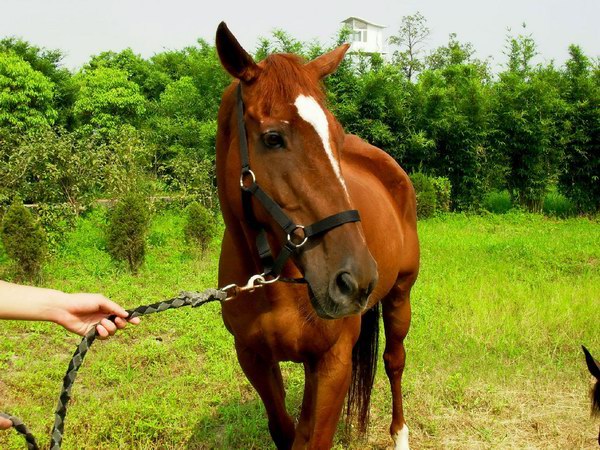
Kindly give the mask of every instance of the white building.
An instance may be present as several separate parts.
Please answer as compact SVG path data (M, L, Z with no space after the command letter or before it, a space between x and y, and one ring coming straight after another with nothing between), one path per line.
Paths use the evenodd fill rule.
M347 26L352 32L350 40L351 40L351 46L349 50L351 52L378 53L382 55L386 54L384 45L383 30L385 26L373 23L358 17L350 17L341 22L341 23Z

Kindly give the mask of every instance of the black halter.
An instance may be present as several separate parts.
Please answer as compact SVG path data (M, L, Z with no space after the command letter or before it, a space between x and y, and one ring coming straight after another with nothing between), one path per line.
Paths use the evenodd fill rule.
M250 168L247 135L244 118L244 105L242 97L241 81L237 89L237 118L241 164L240 186L242 191L242 204L245 216L251 226L258 230L256 245L263 269L263 276L278 278L286 261L305 244L309 239L346 223L360 221L358 210L349 210L334 214L307 226L296 224L270 196L257 184L255 175ZM287 235L287 239L278 255L275 259L269 245L265 228L255 218L252 208L251 199L252 195L256 198ZM303 236L299 242L293 240L298 231L302 231ZM244 184L250 178L250 185ZM281 281L304 281L302 280L285 280Z

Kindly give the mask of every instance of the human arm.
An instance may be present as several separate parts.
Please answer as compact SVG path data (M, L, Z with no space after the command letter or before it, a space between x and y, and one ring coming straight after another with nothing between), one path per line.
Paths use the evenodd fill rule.
M98 334L101 339L114 335L117 329L126 327L128 314L121 306L99 294L92 294L82 293L68 294L57 290L26 286L0 281L0 319L31 320L51 321L60 325L70 331L83 336L94 325L98 323L97 328ZM134 324L139 323L139 318L133 318L128 321ZM107 319L111 315L117 316L114 322Z

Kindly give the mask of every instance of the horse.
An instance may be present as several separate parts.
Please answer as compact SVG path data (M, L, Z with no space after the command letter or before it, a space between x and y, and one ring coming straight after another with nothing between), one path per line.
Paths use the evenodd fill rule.
M582 349L584 353L588 369L593 378L594 379L590 397L591 397L592 405L591 409L592 413L592 416L596 416L600 415L600 361L595 360L586 347L582 345ZM598 443L600 447L600 429L599 431L598 438Z
M222 320L234 339L238 362L265 405L270 435L278 449L330 449L343 410L357 421L360 431L366 431L377 357L379 316L382 311L386 342L383 358L392 393L392 415L390 431L396 449L408 449L408 430L403 413L401 380L405 364L404 342L411 321L410 291L417 278L419 263L415 191L406 173L387 153L346 132L326 106L322 80L337 69L350 45L345 44L308 62L293 54L273 54L256 64L224 23L219 24L216 35L216 47L220 62L233 79L223 94L218 114L216 149L216 169L219 200L225 225L218 274L220 286L241 286L249 279L254 280L222 304ZM302 402L297 425L286 409L284 384L279 362L292 361L303 365L305 380Z

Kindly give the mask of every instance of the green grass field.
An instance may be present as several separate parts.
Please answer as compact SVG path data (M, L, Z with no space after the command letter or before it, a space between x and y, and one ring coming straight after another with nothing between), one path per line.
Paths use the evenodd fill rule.
M413 323L406 343L408 355L404 381L406 414L413 448L550 448L563 449L594 448L599 425L589 417L588 376L579 344L583 344L600 355L600 223L586 219L552 220L535 215L509 214L482 216L447 215L419 223L423 268L413 292ZM272 449L262 405L236 362L232 338L222 325L218 304L211 304L197 310L186 308L144 318L139 327L130 327L111 340L95 344L80 371L66 421L64 449L108 449L121 448L158 449ZM215 287L219 243L217 239L203 257L184 248L181 213L166 211L154 217L146 263L137 277L114 264L104 250L105 214L99 209L83 219L45 269L44 286L71 291L101 292L128 307L150 303L182 291ZM0 326L0 408L24 419L45 448L61 380L78 338L50 323L2 322ZM377 374L372 407L372 421L366 441L338 436L336 448L386 448L389 444L390 394L382 363ZM290 412L298 413L303 388L302 369L286 362L284 368ZM0 448L25 449L24 440L13 431L0 433ZM10 265L0 248L0 279L10 278Z

